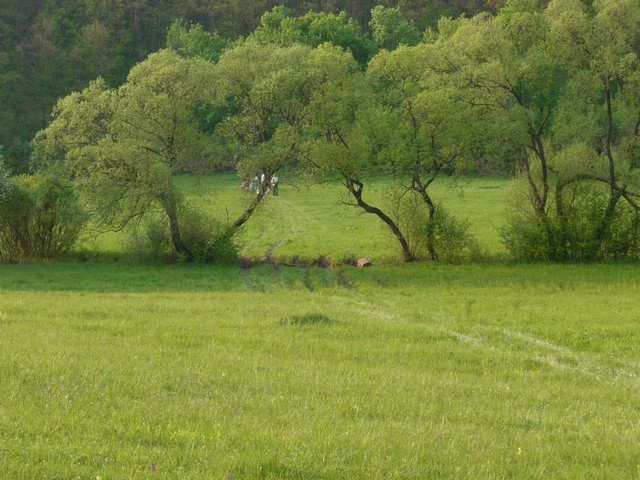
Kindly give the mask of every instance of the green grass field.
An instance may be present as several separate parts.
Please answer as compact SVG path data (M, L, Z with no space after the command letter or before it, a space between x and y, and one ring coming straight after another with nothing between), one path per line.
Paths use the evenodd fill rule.
M335 270L260 267L130 266L78 263L62 265L9 265L0 268L0 477L10 479L178 479L233 479L580 478L638 478L640 474L640 376L640 288L637 265L413 265Z
M237 239L242 256L259 260L267 254L285 262L295 259L308 263L322 255L339 264L351 257L368 257L378 263L397 263L400 257L397 241L391 237L387 227L377 218L347 204L344 187L339 184L326 184L307 187L295 179L288 179L284 176L278 197L271 197L246 225ZM499 230L504 220L504 200L510 184L508 180L484 178L466 178L458 180L445 177L434 185L434 198L458 218L469 222L470 230L488 256L499 257L506 255L500 240ZM235 173L196 177L178 177L177 182L190 200L222 222L233 221L241 214L244 203L248 200L247 193L240 189L240 179ZM85 247L91 252L109 252L110 256L121 257L128 236L121 233L101 236L87 243ZM381 179L366 190L366 197L375 203L380 202L381 193L388 183Z
M353 201L345 196L345 189L341 184L318 185L305 188L294 179L289 185L285 177L278 197L271 197L262 210L251 220L240 239L244 256L261 258L268 250L275 258L290 259L296 257L306 260L312 259L322 255L338 262L350 257L366 256L382 262L396 261L399 257L398 247L384 224L373 215L363 214L361 210L346 203ZM493 255L505 254L499 236L499 229L502 225L504 214L504 201L510 182L502 179L476 178L453 179L444 177L441 181L434 184L434 198L443 204L458 218L469 222L471 232L478 240L483 250ZM219 219L234 219L241 213L242 197L237 174L201 177L195 181L188 177L182 179L183 188L201 203L203 198L208 199L208 209ZM381 192L387 187L387 182L381 179L366 190L366 198L380 205Z
M532 265L499 262L459 265L421 263L393 265L393 248L375 221L337 203L337 186L299 190L284 185L280 196L269 203L244 234L245 254L259 257L270 251L279 258L366 255L377 261L375 267L325 269L263 265L249 269L232 266L130 264L119 256L119 236L103 236L92 246L114 254L117 261L0 266L0 479L476 479L640 479L640 272L638 264ZM469 180L460 196L450 182L440 186L451 211L467 219L487 250L499 256L499 198L506 194L507 181ZM239 213L236 177L216 176L196 181L181 179L192 196L221 218Z

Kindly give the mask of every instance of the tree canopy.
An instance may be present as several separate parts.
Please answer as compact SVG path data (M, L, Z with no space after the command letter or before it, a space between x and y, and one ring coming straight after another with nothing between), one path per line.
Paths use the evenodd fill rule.
M257 188L246 199L245 211L231 226L238 230L265 200L270 178L281 170L295 170L313 181L338 180L344 185L348 203L379 218L398 242L403 260L451 258L452 247L470 253L464 223L448 215L431 187L444 174L500 172L517 178L503 239L515 257L554 260L637 257L640 253L640 40L640 6L634 0L553 0L547 5L535 0L509 0L495 14L483 12L471 17L444 18L421 35L414 21L397 7L376 6L366 28L345 13L313 11L299 15L284 5L266 11L251 34L231 42L199 25L175 21L166 33L169 47L151 54L131 68L122 84L114 87L102 76L56 103L50 124L36 135L33 145L33 166L62 165L73 179L90 213L104 225L115 229L156 209L164 214L174 250L189 259L193 253L182 239L180 218L185 207L172 179L176 173L233 167L245 179L259 178ZM391 179L392 187L380 197L370 196L371 180L381 175ZM54 31L61 41L76 45L68 31ZM101 27L96 24L85 34L100 37ZM53 50L41 59L48 63Z
M279 3L265 0L219 0L215 2L198 0L137 0L133 2L122 0L3 0L0 10L0 145L4 145L7 162L18 171L26 171L29 143L35 132L45 127L49 120L49 113L59 98L86 87L100 75L111 88L123 84L131 67L159 49L170 46L184 52L197 50L208 59L217 59L222 45L253 34L267 12L273 12ZM370 57L372 40L368 28L372 17L370 11L378 2L346 0L326 2L307 0L285 2L291 24L290 30L316 45L324 41L336 42L346 48L352 48L359 61L364 62ZM441 15L475 14L484 9L496 9L492 0L458 0L447 2L439 0L420 0L384 5L393 8L397 8L421 30L433 25ZM393 41L389 35L405 35L403 27L393 32L385 30L389 41ZM194 25L195 30L185 34Z

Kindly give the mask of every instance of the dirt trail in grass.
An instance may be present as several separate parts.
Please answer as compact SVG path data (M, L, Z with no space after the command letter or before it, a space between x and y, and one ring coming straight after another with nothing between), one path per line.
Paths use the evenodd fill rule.
M610 355L606 358L593 352L581 352L555 343L547 339L535 336L529 333L504 329L502 333L507 340L513 340L521 342L528 346L526 352L535 360L546 364L556 369L564 371L570 371L602 381L631 383L640 388L640 367L620 358L615 358Z

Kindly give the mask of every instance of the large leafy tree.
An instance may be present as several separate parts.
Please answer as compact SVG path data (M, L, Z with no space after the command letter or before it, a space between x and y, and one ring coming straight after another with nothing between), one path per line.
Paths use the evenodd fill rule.
M371 20L369 23L371 30L372 37L379 47L390 51L395 49L400 45L415 45L421 42L421 35L417 27L402 14L398 8L389 8L379 5L371 10Z
M273 9L262 16L261 23L251 35L252 40L262 43L270 43L284 46L288 46L298 43L316 47L324 43L330 43L351 52L355 59L364 66L375 52L376 46L358 22L351 18L344 12L338 14L310 12L300 17L295 17L290 9L280 6Z
M225 48L228 46L228 42L222 38L216 33L213 34L206 32L200 24L190 25L186 25L181 21L175 21L168 30L167 37L167 47L172 49L187 57L196 56L212 62L217 62Z
M182 240L180 216L181 198L172 178L176 172L192 169L208 160L208 137L201 132L194 116L194 108L198 103L206 101L213 96L212 64L200 59L184 59L168 49L154 54L131 70L126 83L117 90L110 90L102 80L95 81L86 89L62 99L55 108L53 120L48 128L39 133L35 140L36 151L42 160L60 160L69 165L86 200L98 222L109 228L120 229L133 219L156 207L163 212L168 223L174 250L188 259L193 255Z
M571 226L570 216L576 213L572 201L577 189L584 188L586 183L592 195L589 207L591 218L588 240L580 245L566 231L563 239L566 244L588 258L638 254L637 247L638 223L640 219L640 154L639 150L640 100L638 57L640 45L637 34L640 28L640 6L637 2L624 0L596 0L590 13L581 3L565 0L554 0L546 11L550 35L550 49L567 67L570 81L559 107L554 139L558 156L567 164L559 173L555 188L555 203L559 219L566 229ZM575 165L576 160L581 161L578 169Z
M307 60L312 50L309 46L297 45L286 47L265 45L250 41L226 52L221 58L216 70L216 90L219 106L229 113L216 127L216 134L225 139L236 160L236 167L242 176L253 179L257 175L260 182L244 213L233 223L237 227L242 226L265 198L269 181L273 175L298 163L304 154L304 147L301 137L311 87L307 80Z
M423 44L416 47L401 47L391 52L384 51L374 58L369 66L367 76L372 88L372 94L388 117L386 132L380 132L384 139L377 152L380 168L398 181L401 187L400 195L416 195L426 207L427 216L424 220L426 249L431 260L438 259L436 235L437 235L438 214L445 215L433 197L431 186L442 173L453 173L465 169L473 158L481 123L477 121L470 105L460 99L457 90L450 85L446 76L440 75L434 67L438 57L434 45Z
M310 60L309 81L313 92L307 112L308 118L307 136L310 151L309 164L315 175L322 177L337 178L344 185L353 204L367 213L377 216L390 230L399 243L404 261L414 261L416 257L399 225L382 206L369 199L367 192L373 177L382 171L376 161L376 152L383 140L378 134L391 128L389 115L374 102L373 96L357 64L349 53L327 44L314 51Z
M505 237L515 252L531 258L563 259L572 258L604 258L632 254L637 247L637 203L635 199L635 167L631 158L636 137L637 107L634 99L637 53L638 5L634 2L603 0L594 2L592 9L587 9L582 2L571 0L554 0L545 11L534 0L510 0L496 17L485 15L448 24L437 41L449 77L502 137L500 152L511 151L524 185L528 208L518 199Z

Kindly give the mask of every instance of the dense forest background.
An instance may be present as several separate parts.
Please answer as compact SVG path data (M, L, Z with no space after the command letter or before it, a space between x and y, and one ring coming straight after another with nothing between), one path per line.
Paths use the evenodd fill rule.
M435 24L441 16L474 15L481 11L496 11L504 0L287 0L95 0L0 0L0 142L7 160L16 172L24 170L29 153L29 144L35 133L47 125L55 101L73 91L81 89L100 75L113 88L124 82L131 67L149 54L165 46L169 26L176 20L203 25L205 30L218 33L223 39L232 40L248 35L258 26L262 14L283 3L296 15L303 15L309 11L328 12L345 12L367 31L372 7L379 5L397 7L422 31Z

